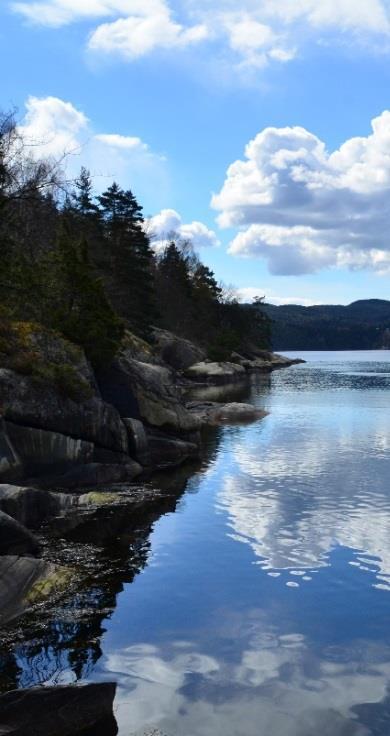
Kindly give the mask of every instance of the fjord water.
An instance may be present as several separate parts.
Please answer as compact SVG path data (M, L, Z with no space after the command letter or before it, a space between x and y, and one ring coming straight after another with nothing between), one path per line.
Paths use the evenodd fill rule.
M155 734L181 736L387 736L390 732L390 354L385 352L300 354L309 362L275 373L269 378L253 378L249 398L269 414L252 425L227 426L210 433L210 447L202 467L190 477L175 512L162 517L155 523L148 542L146 563L117 596L115 609L103 620L95 653L87 668L70 666L74 653L63 640L64 654L56 671L50 673L50 682L69 682L78 677L118 682L116 710L120 736ZM33 658L26 646L17 664L24 671ZM42 671L51 652L43 647L38 651Z

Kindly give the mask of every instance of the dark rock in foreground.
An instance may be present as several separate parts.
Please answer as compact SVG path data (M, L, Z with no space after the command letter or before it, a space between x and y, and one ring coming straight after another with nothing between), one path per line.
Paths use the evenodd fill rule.
M116 689L115 683L101 683L76 686L41 687L24 690L10 691L0 697L0 736L116 736L118 729L113 713L113 705Z
M65 588L73 575L71 570L51 564L44 560L21 556L9 555L0 557L0 599L1 603L0 616L0 626L21 615L33 605L50 597L54 592Z
M39 543L31 533L20 523L0 510L0 555L16 555L39 556L40 552L40 547Z
M142 467L129 457L127 463L115 464L91 463L76 467L59 477L57 481L61 488L66 488L73 489L85 487L91 487L108 483L116 483L129 482L142 473Z

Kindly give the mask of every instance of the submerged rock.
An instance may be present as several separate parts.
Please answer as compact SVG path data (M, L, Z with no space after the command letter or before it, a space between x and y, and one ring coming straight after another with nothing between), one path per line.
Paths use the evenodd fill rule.
M118 729L113 713L113 705L116 689L116 683L99 683L76 686L40 687L25 690L15 690L0 696L0 735L16 736L116 736Z

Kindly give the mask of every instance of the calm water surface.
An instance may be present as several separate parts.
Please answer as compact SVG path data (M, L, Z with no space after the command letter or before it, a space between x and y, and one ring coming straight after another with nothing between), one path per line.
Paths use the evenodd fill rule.
M116 712L121 736L157 733L172 736L389 736L390 728L390 353L384 352L303 354L309 363L272 374L271 380L254 378L250 399L270 414L256 424L223 428L210 436L210 452L201 469L190 478L175 513L165 515L154 525L139 573L125 582L100 627L97 642L79 626L77 638L92 638L88 667L74 667L74 644L64 638L62 655L47 681L68 682L78 678L118 681ZM16 653L21 685L30 664L46 673L50 647L34 651L31 645Z

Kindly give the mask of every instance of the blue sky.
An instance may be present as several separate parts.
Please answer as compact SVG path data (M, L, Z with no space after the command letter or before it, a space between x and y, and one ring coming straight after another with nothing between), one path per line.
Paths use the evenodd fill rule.
M272 302L297 301L303 303L344 303L367 297L390 298L390 10L389 0L241 0L52 0L14 2L3 0L0 11L1 107L17 106L21 128L37 150L54 157L66 152L70 177L84 164L90 168L99 190L116 177L123 186L131 187L143 205L157 239L163 240L171 229L194 242L204 260L225 283L237 285L244 297L265 293Z

